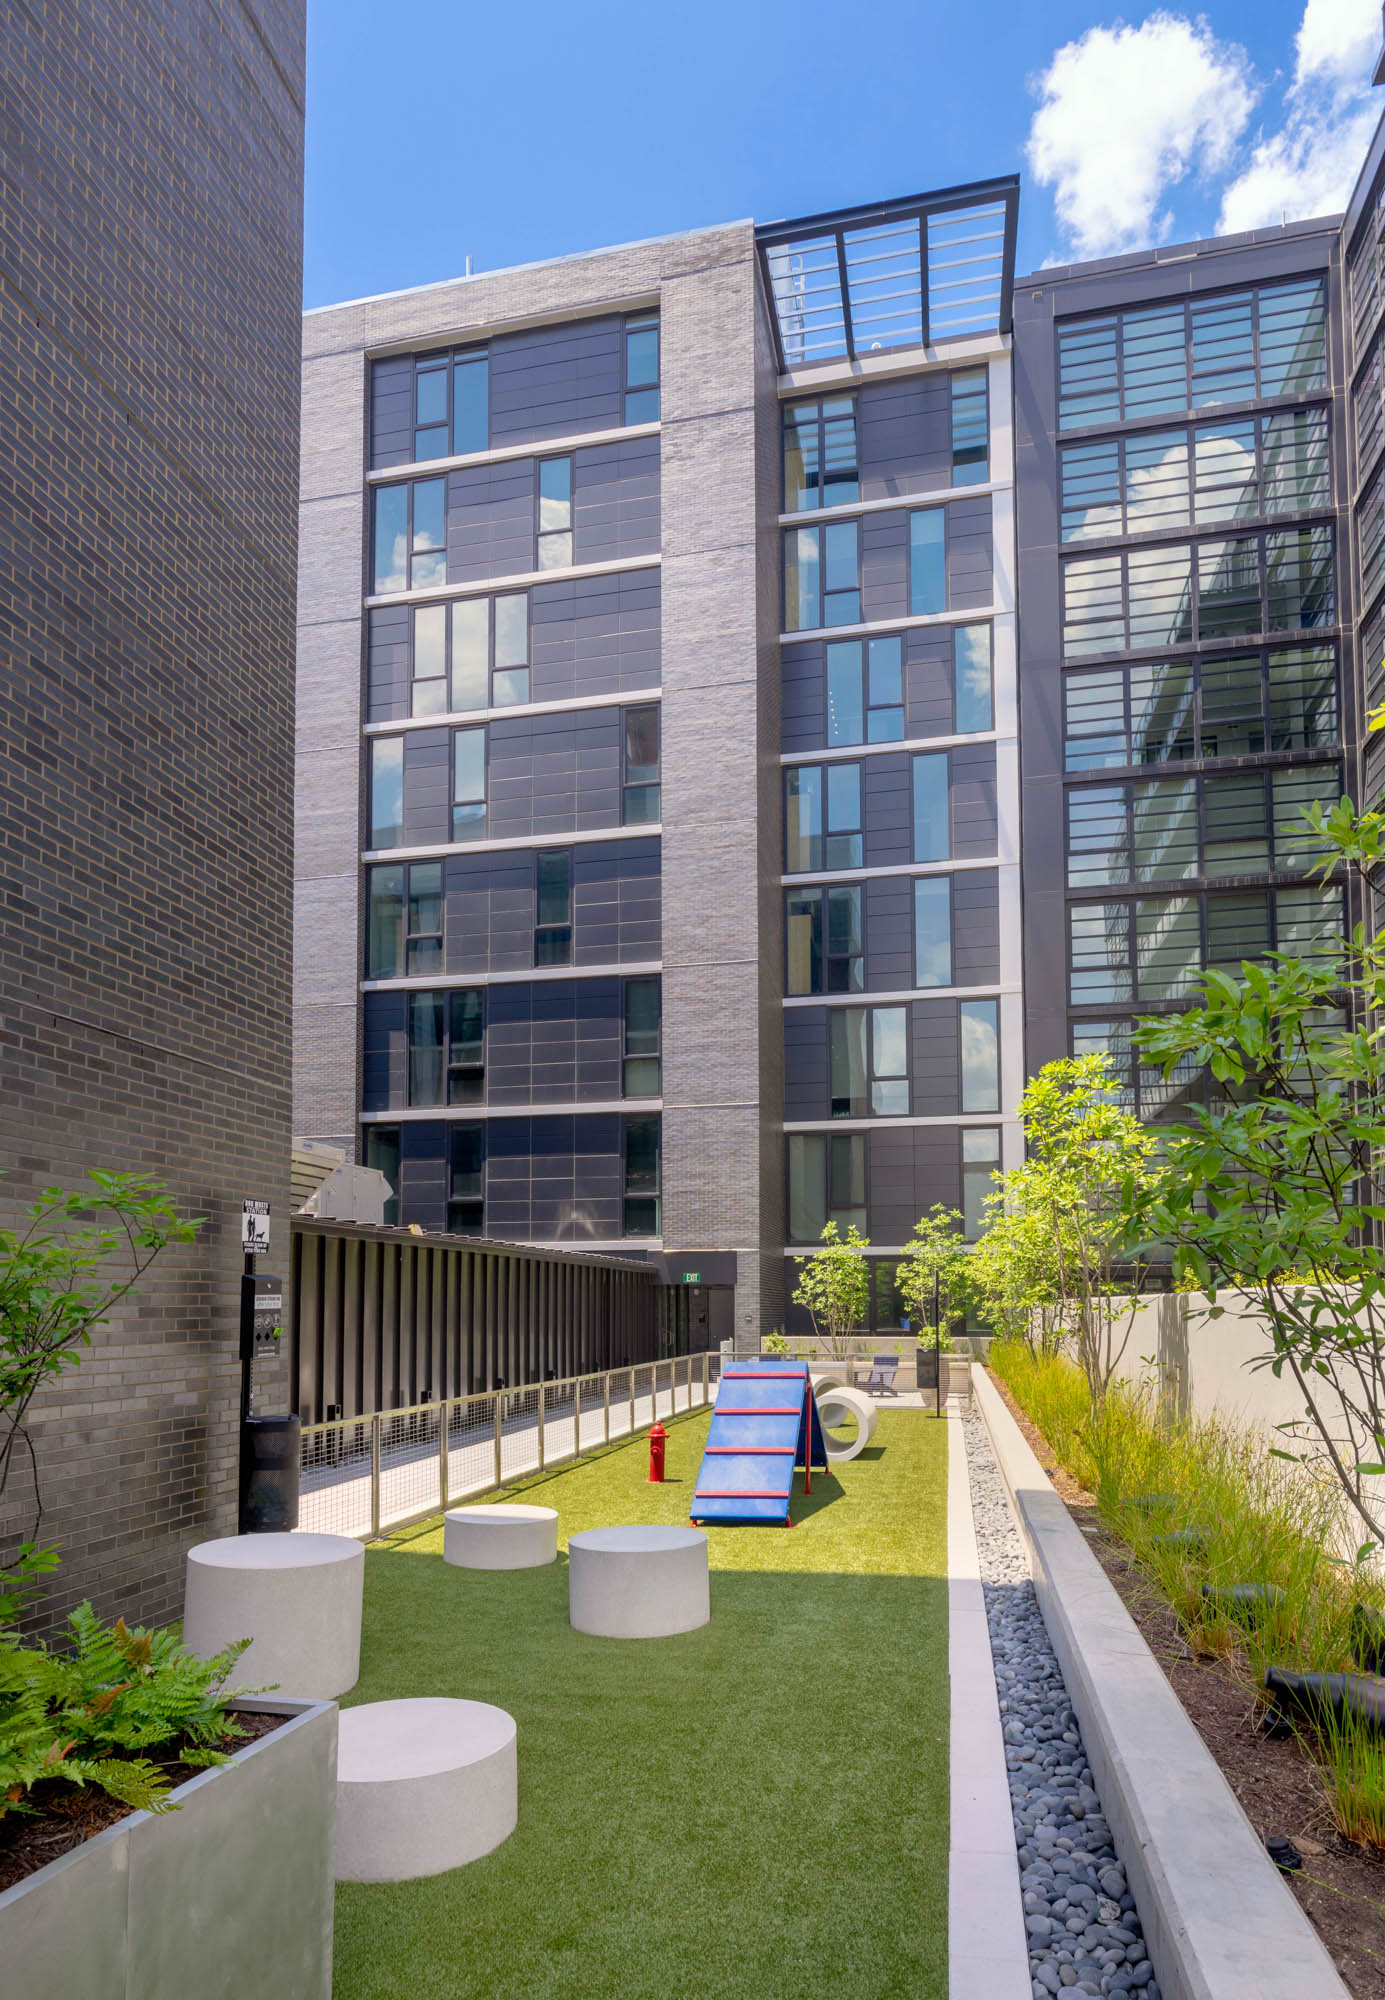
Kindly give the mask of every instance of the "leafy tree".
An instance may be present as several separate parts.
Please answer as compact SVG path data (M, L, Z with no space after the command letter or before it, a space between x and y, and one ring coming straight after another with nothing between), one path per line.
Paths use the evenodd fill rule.
M1021 1178L1012 1186L1010 1175L1001 1176L998 1190L987 1198L985 1227L971 1253L970 1273L977 1310L998 1337L1023 1341L1035 1356L1057 1354L1068 1331L1067 1310L1061 1287L1061 1258L1046 1212L1024 1206L1025 1182Z
M1146 1193L1158 1178L1153 1162L1154 1140L1137 1117L1120 1106L1117 1076L1107 1056L1095 1054L1049 1062L1029 1081L1017 1107L1028 1150L1024 1164L1003 1177L1005 1207L1050 1240L1058 1306L1085 1376L1094 1407L1103 1402L1121 1360L1137 1300L1133 1286L1118 1283L1118 1269L1129 1253L1128 1208L1136 1190Z
M828 1222L821 1233L821 1247L804 1261L792 1300L808 1310L817 1337L832 1360L847 1360L850 1350L850 1335L867 1319L869 1310L869 1275L863 1253L870 1244L851 1223L844 1239L839 1238L836 1222Z
M85 1191L44 1190L30 1208L21 1228L0 1231L0 1499L4 1498L16 1463L26 1463L32 1480L32 1511L27 1534L0 1569L0 1626L17 1617L25 1590L58 1558L36 1542L43 1510L36 1458L26 1422L35 1395L81 1360L92 1336L169 1243L192 1241L201 1222L180 1219L161 1184L141 1176L92 1171Z
M935 1277L943 1346L950 1347L954 1325L964 1320L973 1295L971 1256L963 1231L963 1219L958 1211L935 1204L916 1223L897 1270L896 1282L920 1341L932 1338Z
M1210 1105L1189 1107L1164 1137L1168 1174L1132 1206L1131 1222L1148 1238L1167 1239L1179 1279L1206 1293L1215 1319L1222 1291L1242 1293L1263 1322L1268 1345L1252 1365L1291 1379L1303 1399L1303 1417L1281 1427L1298 1448L1283 1454L1325 1469L1338 1481L1363 1532L1362 1557L1385 1541L1385 1495L1373 1483L1385 1470L1385 1285L1378 1239L1385 1219L1385 935L1358 926L1346 948L1303 958L1283 949L1241 966L1239 979L1214 968L1201 976L1188 1011L1139 1023L1135 1039L1144 1058L1170 1076L1183 1065L1207 1068L1220 1089ZM1385 816L1343 801L1326 812L1318 805L1307 816L1324 878L1344 870L1364 887L1369 908L1385 868Z

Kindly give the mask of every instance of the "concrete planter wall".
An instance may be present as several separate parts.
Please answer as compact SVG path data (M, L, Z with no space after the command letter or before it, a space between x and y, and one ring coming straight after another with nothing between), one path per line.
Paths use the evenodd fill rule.
M277 1993L287 2000L330 2000L337 1725L337 1705L260 1698L245 1707L293 1717L286 1725L238 1753L231 1764L209 1769L176 1789L177 1813L131 1815L0 1895L0 1959L8 1993L76 2000L238 2000Z

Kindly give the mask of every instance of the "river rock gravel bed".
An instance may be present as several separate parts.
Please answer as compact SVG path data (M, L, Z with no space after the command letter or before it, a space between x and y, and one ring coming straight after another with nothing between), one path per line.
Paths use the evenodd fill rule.
M1050 2000L1056 1995L1129 1996L1129 2000L1161 2000L1161 1990L1146 1955L1142 1927L1095 1790L1077 1724L1037 1602L1024 1552L982 1418L963 1417L975 1528L1005 1748L1034 2000Z

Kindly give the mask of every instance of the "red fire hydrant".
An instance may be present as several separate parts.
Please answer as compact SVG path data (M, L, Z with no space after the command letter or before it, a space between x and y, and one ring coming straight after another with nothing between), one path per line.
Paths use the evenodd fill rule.
M665 1450L667 1433L661 1423L656 1421L650 1430L649 1437L650 1455L648 1481L652 1483L663 1483L665 1476Z

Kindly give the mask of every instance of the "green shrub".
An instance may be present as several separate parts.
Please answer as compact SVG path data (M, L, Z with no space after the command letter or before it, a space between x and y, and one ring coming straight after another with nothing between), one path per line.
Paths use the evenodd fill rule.
M32 1809L29 1795L35 1786L56 1781L80 1785L93 1783L128 1806L156 1811L171 1810L169 1765L202 1767L230 1761L222 1745L242 1736L229 1711L235 1695L224 1687L228 1674L249 1641L236 1642L208 1661L185 1652L174 1627L155 1631L103 1623L85 1602L69 1617L70 1653L0 1639L0 1812Z
M1359 1602L1385 1609L1385 1582L1332 1554L1349 1540L1349 1512L1341 1487L1277 1456L1254 1431L1214 1419L1172 1421L1161 1413L1154 1388L1117 1381L1094 1410L1080 1370L1063 1358L1036 1355L1021 1341L996 1341L989 1364L1044 1436L1060 1464L1095 1497L1102 1524L1127 1546L1138 1566L1172 1606L1193 1652L1222 1659L1263 1704L1265 1668L1274 1663L1301 1672L1352 1670L1351 1613ZM1346 1836L1385 1846L1385 1742L1351 1719L1304 1733L1305 1745L1319 1765L1337 1824ZM1257 1616L1207 1602L1203 1586L1261 1585L1283 1594L1278 1604ZM1195 1543L1168 1538L1188 1529L1206 1531Z

